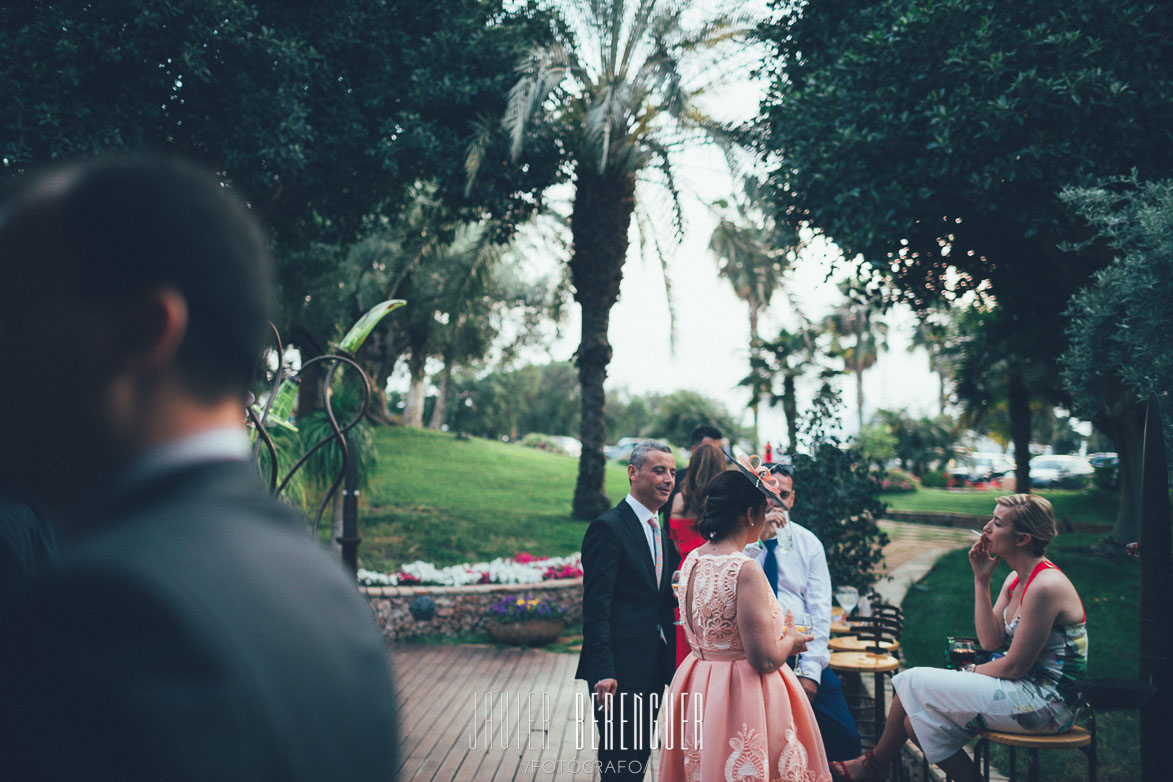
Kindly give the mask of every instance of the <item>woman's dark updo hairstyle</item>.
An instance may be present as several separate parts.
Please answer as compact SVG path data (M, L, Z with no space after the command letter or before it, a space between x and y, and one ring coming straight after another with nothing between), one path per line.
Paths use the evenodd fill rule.
M738 471L731 470L720 473L708 483L703 516L698 525L698 532L709 541L722 539L734 532L739 518L750 508L755 513L764 511L767 501L766 496L758 490L748 478Z

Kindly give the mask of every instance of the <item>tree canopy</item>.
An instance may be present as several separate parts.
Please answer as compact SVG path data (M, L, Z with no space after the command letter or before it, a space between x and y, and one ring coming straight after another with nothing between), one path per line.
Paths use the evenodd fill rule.
M1138 169L1142 177L1162 176L1173 170L1173 16L1159 5L1141 1L1107 4L1097 0L1005 4L991 0L827 0L799 5L776 0L781 20L763 27L763 35L777 54L762 123L764 150L775 157L773 196L781 216L794 225L808 223L833 239L850 258L859 254L897 281L908 298L918 305L988 283L995 296L1014 307L1025 298L1038 310L1058 315L1067 299L1108 258L1093 245L1081 253L1061 253L1058 242L1080 235L1058 192L1063 186L1091 184L1095 177Z
M299 299L336 262L337 249L367 232L378 215L402 209L417 181L432 181L442 202L464 219L492 214L505 232L535 209L538 191L560 176L561 152L534 127L525 169L498 166L466 195L462 155L481 115L504 109L514 63L523 51L549 34L547 20L530 5L478 0L423 4L409 0L341 0L329 4L256 0L184 0L57 3L42 1L5 4L0 16L0 72L9 108L0 119L0 171L12 176L37 163L114 151L159 151L178 154L209 166L244 196L275 238L286 303ZM504 155L504 142L486 154Z

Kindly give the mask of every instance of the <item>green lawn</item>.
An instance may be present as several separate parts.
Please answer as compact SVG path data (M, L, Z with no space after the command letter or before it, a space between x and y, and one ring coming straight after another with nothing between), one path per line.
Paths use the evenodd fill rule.
M984 515L992 514L996 498L1007 493L1002 490L988 490L984 491L932 489L923 488L913 492L884 494L881 498L893 510L949 512ZM1095 523L1111 527L1115 522L1119 493L1091 487L1083 490L1049 490L1036 492L1053 503L1057 519L1081 523Z
M1111 561L1088 553L1087 547L1099 538L1095 535L1062 534L1048 550L1049 556L1064 570L1079 591L1088 616L1089 648L1088 677L1136 677L1138 673L1138 596L1139 571L1136 563ZM973 578L965 550L945 554L919 583L910 589L903 603L906 621L902 642L904 665L943 666L946 635L973 636ZM1104 782L1124 782L1139 779L1137 714L1115 712L1097 715L1100 779ZM1041 780L1083 779L1086 775L1086 759L1080 751L1040 752ZM1009 570L1003 563L991 582L999 586ZM994 765L1007 770L1006 755L993 752ZM1020 772L1025 773L1025 756L1020 758Z
M442 566L512 555L519 550L550 557L578 552L586 525L569 517L577 471L578 460L516 445L478 439L457 439L456 435L401 427L378 429L375 438L380 460L369 495L360 509L360 525L363 541L359 551L363 567L386 572L401 564L420 559ZM616 503L628 490L625 466L607 463L607 492Z

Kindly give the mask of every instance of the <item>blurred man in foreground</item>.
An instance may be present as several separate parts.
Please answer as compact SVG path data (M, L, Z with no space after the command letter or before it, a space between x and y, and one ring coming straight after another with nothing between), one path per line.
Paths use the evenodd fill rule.
M245 395L264 340L272 290L263 239L249 214L212 177L185 165L154 159L115 159L61 167L25 181L0 205L0 350L7 374L0 386L0 489L44 507L65 537L58 566L0 611L0 778L7 780L387 780L395 776L394 704L386 653L368 612L341 566L316 549L292 512L261 490L243 424Z

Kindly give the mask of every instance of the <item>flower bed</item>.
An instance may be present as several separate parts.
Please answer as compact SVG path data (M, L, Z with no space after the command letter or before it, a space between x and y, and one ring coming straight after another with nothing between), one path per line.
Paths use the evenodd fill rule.
M391 640L484 633L489 630L495 606L507 598L516 603L518 596L514 585L526 584L526 600L538 601L526 606L556 605L564 609L567 624L581 623L582 572L578 554L557 558L541 558L519 551L512 559L440 568L421 562L411 563L392 575L359 570L360 590L367 598L385 636Z
M498 558L490 562L465 564L439 568L430 563L418 561L404 565L398 572L389 574L360 569L357 574L360 586L463 586L477 584L534 584L549 580L582 578L580 554L576 553L565 557L536 557L526 552L517 552L512 559Z

